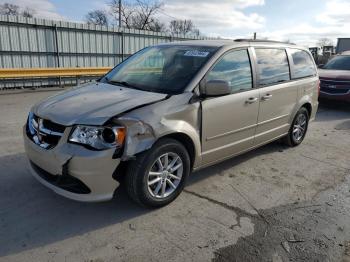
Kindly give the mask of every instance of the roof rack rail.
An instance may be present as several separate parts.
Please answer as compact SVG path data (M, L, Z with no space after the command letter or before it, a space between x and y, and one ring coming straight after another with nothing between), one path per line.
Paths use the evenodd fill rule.
M238 42L257 42L255 43L264 42L275 43L288 44L295 45L294 43L290 43L281 41L268 40L258 39L236 39L233 41Z

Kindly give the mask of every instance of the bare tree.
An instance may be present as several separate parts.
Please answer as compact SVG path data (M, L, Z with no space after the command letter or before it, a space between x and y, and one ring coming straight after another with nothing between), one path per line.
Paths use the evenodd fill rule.
M191 21L193 20L172 20L169 24L169 29L171 34L182 34L186 35L187 34L192 33L196 30L193 22Z
M167 29L165 24L157 20L158 21L154 21L149 27L149 30L156 32L166 32L167 30Z
M21 14L23 17L32 18L34 17L34 13L35 13L33 9L27 8L25 8L22 12Z
M169 30L171 34L181 34L188 35L188 34L199 37L200 36L202 35L199 29L197 29L192 20L172 20L169 24Z
M326 38L320 38L317 43L317 45L323 48L325 46L334 46L334 43L332 39L328 38L324 37Z
M191 34L198 37L202 35L202 34L199 29L196 28L192 30Z
M136 11L135 8L136 10L135 6L127 2L123 2L123 3L120 7L119 2L119 0L112 0L112 2L110 4L111 11L110 11L113 17L119 22L119 16L121 17L121 21L122 25L118 25L120 26L124 25L129 28L131 28L130 26L132 18L132 17Z
M18 15L20 14L19 10L21 8L17 5L12 4L8 3L5 3L0 5L0 14L3 15Z
M21 8L20 6L8 3L5 3L0 5L0 15L6 15L21 16L29 18L32 18L34 15L34 10L27 7L25 8ZM23 10L23 11L20 10L24 9Z
M95 11L90 11L86 16L85 18L87 22L87 23L92 24L104 26L108 26L108 18L106 12L102 10L93 10Z
M147 1L147 0L123 1L123 3L119 9L119 0L112 0L111 5L111 12L114 17L118 20L120 13L121 17L122 25L128 28L132 28L142 30L151 30L160 31L165 29L165 25L156 18L156 15L161 9L164 3L154 0Z

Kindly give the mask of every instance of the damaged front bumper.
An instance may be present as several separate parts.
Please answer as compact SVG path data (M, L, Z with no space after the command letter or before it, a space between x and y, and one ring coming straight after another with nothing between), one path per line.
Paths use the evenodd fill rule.
M96 202L109 200L113 198L114 191L118 187L119 183L112 177L116 169L120 163L120 159L112 159L116 149L111 149L100 151L96 151L90 150L79 145L67 143L69 134L71 130L67 127L59 143L53 148L48 150L41 147L36 144L27 136L26 127L24 127L23 132L25 150L29 160L29 169L34 177L40 182L57 193L63 196L74 200L88 202Z

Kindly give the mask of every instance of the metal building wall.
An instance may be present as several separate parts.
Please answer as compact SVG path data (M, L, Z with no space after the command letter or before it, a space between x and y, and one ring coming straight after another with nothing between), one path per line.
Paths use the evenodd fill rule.
M336 49L336 53L339 54L345 51L349 51L350 49L350 38L338 38L337 46Z
M112 67L119 63L125 58L143 48L148 46L166 42L194 39L200 39L193 37L187 37L179 35L173 36L162 33L115 27L106 27L84 24L61 21L56 21L33 18L35 19L13 16L0 16L0 68L35 68L58 67ZM0 83L0 87L7 87L31 85L42 85L57 84L57 79L29 83Z

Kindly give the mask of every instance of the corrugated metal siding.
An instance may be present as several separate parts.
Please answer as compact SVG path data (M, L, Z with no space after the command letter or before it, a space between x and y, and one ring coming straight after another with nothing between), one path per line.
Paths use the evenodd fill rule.
M60 21L54 21L34 18L34 19L12 16L0 16L0 68L33 68L58 67L58 60L61 67L110 67L119 63L125 58L143 48L148 46L166 42L193 39L200 39L179 35L175 37L162 33L115 27L106 27ZM6 87L21 86L42 85L55 84L58 80L48 80L30 83L8 83L0 82L0 88Z
M349 51L350 49L350 38L339 38L338 41L336 49L336 53L338 54L343 52L345 51Z

